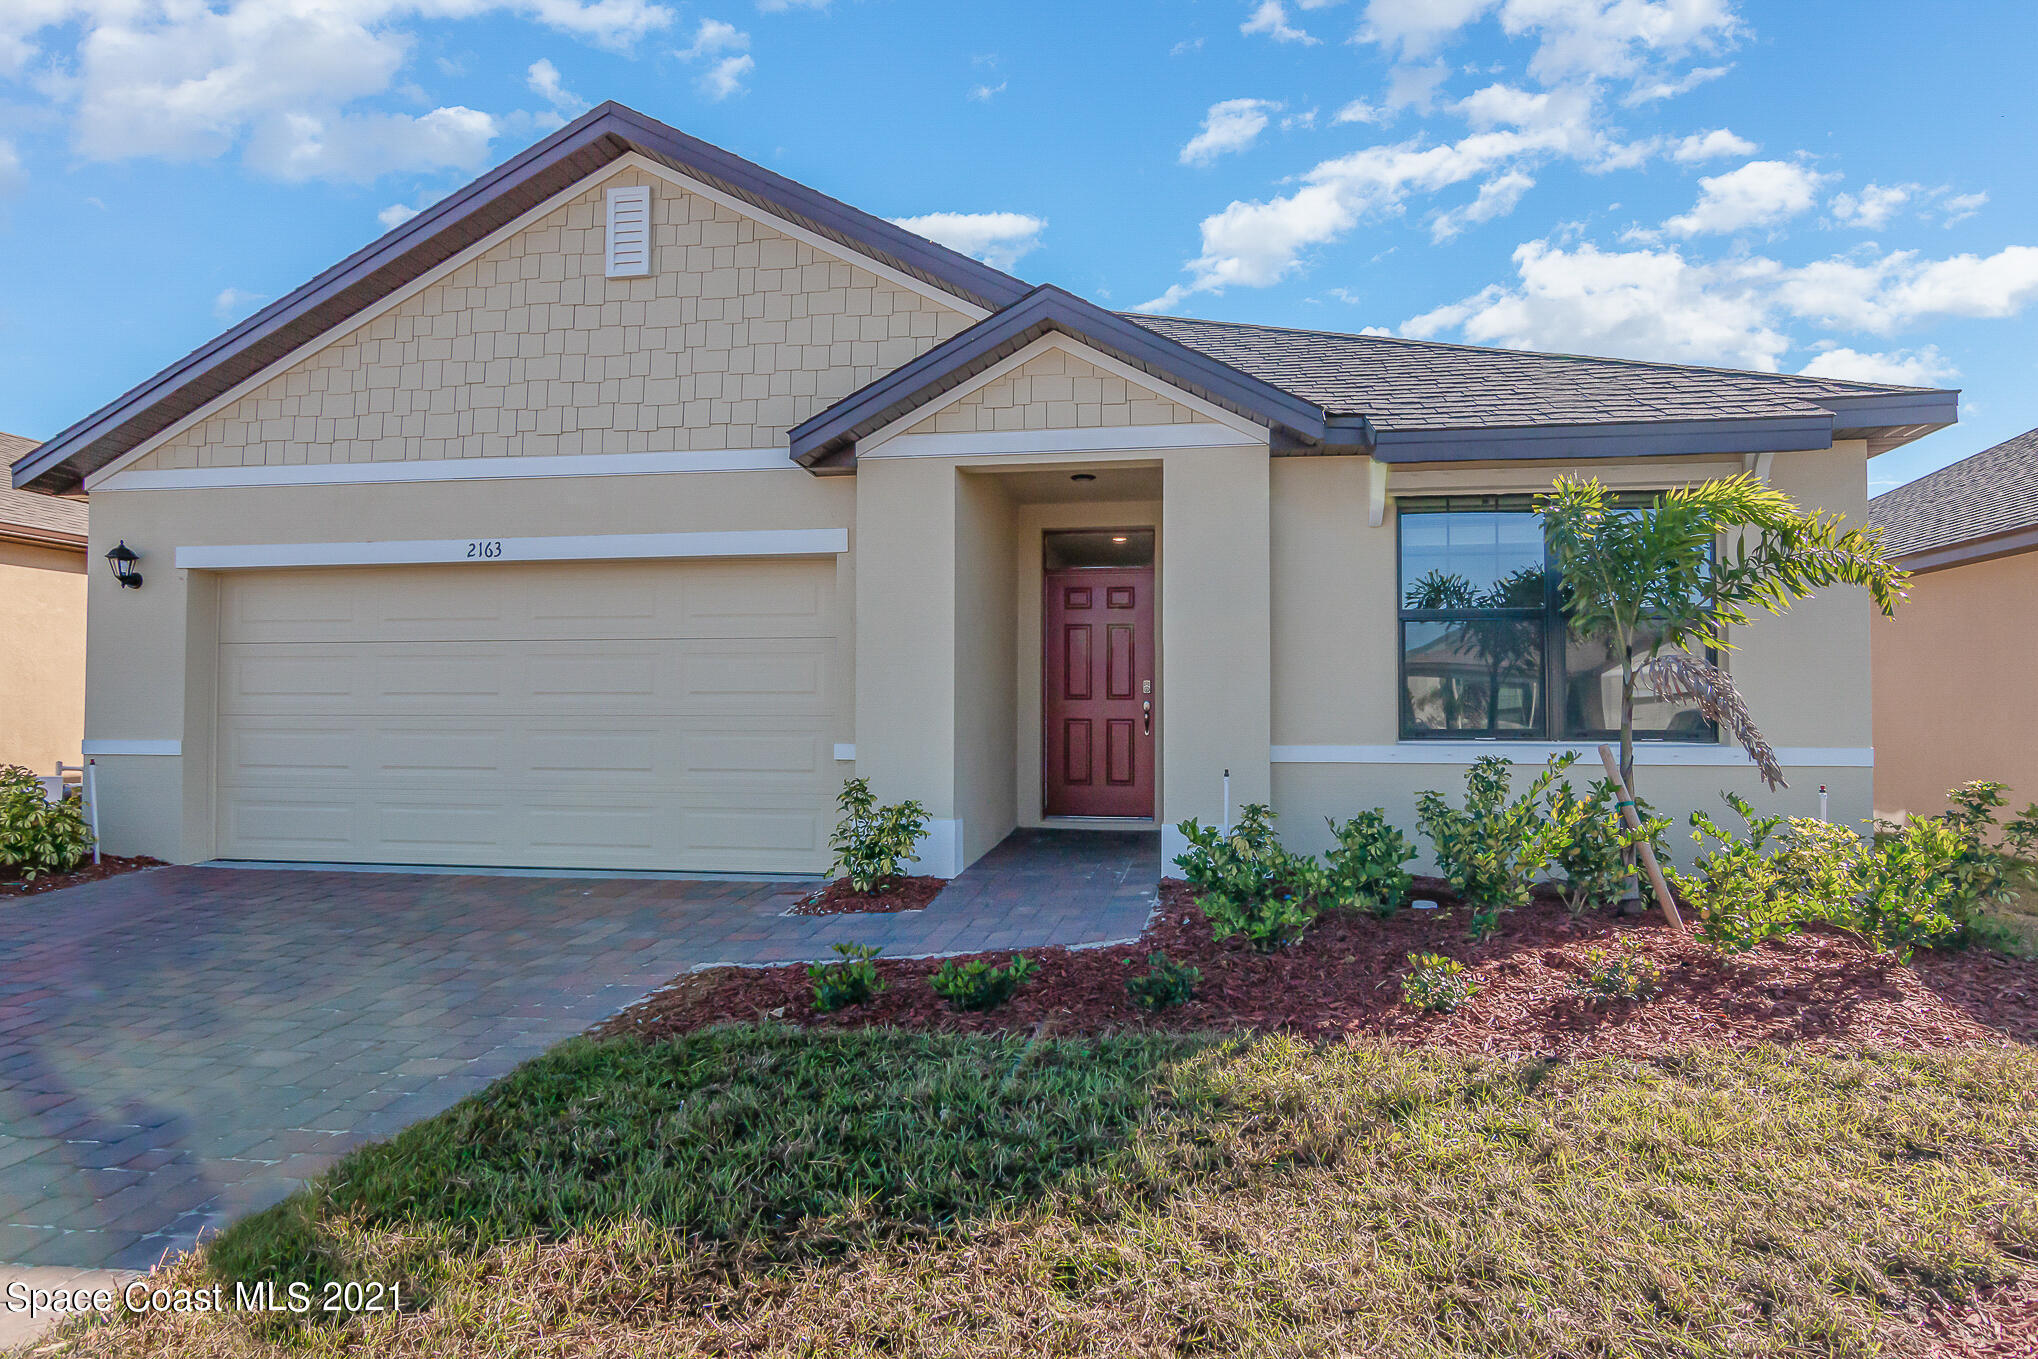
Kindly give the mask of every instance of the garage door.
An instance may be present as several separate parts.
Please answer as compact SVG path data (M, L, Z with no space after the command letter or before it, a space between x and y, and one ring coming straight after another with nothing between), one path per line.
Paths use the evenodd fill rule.
M843 686L833 560L800 560L347 568L226 575L221 582L216 792L221 857L268 860L741 871L823 870L838 774L832 747Z

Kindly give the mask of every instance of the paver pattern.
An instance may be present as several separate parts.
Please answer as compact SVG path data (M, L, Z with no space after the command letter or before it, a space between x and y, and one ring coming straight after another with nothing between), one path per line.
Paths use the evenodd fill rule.
M810 883L361 873L201 866L156 869L27 899L0 912L0 1263L135 1269L297 1189L348 1148L434 1114L695 965L796 961L827 956L834 941L861 940L901 955L1112 941L1137 935L1156 899L1158 844L1154 833L1021 831L953 882L924 912L811 918L784 914Z

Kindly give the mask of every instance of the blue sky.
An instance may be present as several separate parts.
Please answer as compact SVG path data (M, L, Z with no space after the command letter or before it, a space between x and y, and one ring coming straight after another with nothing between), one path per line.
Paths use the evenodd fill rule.
M46 437L577 113L612 97L873 212L905 219L1035 281L1052 281L1107 304L1273 323L1963 387L1963 424L1874 462L1878 490L2038 425L2037 109L2026 93L2038 5L1877 0L1134 0L1013 4L929 0L97 0L0 1L0 429Z

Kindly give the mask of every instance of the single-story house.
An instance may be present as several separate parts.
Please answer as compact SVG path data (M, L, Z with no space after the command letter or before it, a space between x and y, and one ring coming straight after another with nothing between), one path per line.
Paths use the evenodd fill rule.
M1572 469L1639 493L1751 468L1810 504L1861 515L1868 457L1956 420L1955 392L1117 313L1052 286L1033 286L615 104L604 104L56 436L14 467L17 486L92 490L94 552L126 543L141 587L95 570L87 724L109 847L168 858L765 871L821 870L842 779L867 775L881 799L918 798L932 813L923 870L954 875L1020 825L1173 823L1269 800L1298 845L1324 843L1324 817L1377 805L1412 826L1415 789L1454 784L1482 751L1529 761L1608 733L1606 659L1566 640L1549 591L1528 608L1413 610L1404 587L1437 570L1486 592L1544 561L1529 495ZM1866 818L1872 801L1867 602L1840 590L1750 630L1731 662L1795 782L1780 804L1808 812L1826 783L1836 816ZM1667 808L1713 803L1721 787L1761 791L1741 752L1684 713L1650 708L1642 791Z
M0 487L0 764L22 765L42 775L52 774L58 761L77 765L84 728L86 669L87 509L81 500ZM0 458L10 464L34 452L37 441L0 432Z
M1932 814L1945 809L1945 792L1964 782L1985 779L2007 783L2016 805L2038 800L2038 708L2030 699L2031 676L2038 674L2038 428L1873 498L1868 517L1883 529L1886 543L1912 574L1909 602L1892 617L1873 625L1874 741L1877 751L1877 807L1888 813Z

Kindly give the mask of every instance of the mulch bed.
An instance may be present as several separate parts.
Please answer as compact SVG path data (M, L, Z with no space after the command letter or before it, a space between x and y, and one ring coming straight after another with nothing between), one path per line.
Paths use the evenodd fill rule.
M1925 1319L1924 1328L1930 1342L1925 1352L1929 1359L2027 1359L2038 1352L2038 1276L2027 1276L2013 1284L1983 1294L1968 1305L1945 1311L1934 1311Z
M879 892L868 894L856 892L847 877L837 878L795 904L788 913L813 916L854 913L891 913L924 909L947 884L947 879L930 876L906 876L883 880Z
M165 866L165 861L147 856L128 857L105 855L97 865L88 861L69 873L39 875L32 881L8 880L0 876L0 898L34 895L160 866Z
M1387 922L1359 913L1328 913L1295 947L1257 955L1237 936L1218 944L1180 881L1165 882L1157 915L1136 944L1103 948L1025 950L1040 969L1006 1007L986 1014L953 1013L926 985L935 960L879 960L889 989L866 1004L828 1015L814 1011L804 966L719 970L689 975L604 1024L597 1032L659 1038L716 1023L771 1018L820 1028L883 1025L950 1031L1028 1030L1045 1022L1056 1034L1097 1033L1134 1028L1280 1030L1319 1036L1360 1034L1472 1053L1557 1056L1648 1055L1699 1045L1805 1044L1913 1049L2038 1040L2038 966L1979 949L1920 956L1911 967L1884 962L1846 936L1817 930L1726 958L1652 916L1630 921L1595 913L1573 920L1552 894L1505 918L1497 935L1476 945L1466 938L1467 914L1438 879L1417 879L1413 896L1437 899L1444 910L1401 912ZM1590 969L1586 954L1626 939L1662 969L1663 992L1647 1002L1596 1000L1579 994L1575 983ZM1414 952L1439 952L1463 962L1479 989L1469 1004L1452 1014L1420 1014L1399 1002L1400 981ZM1156 950L1202 969L1196 1000L1152 1016L1131 1002L1125 983Z

